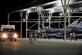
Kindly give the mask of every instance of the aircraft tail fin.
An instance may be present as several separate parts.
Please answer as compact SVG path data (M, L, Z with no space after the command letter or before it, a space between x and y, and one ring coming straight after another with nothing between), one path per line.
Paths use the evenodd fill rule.
M80 16L80 18L76 20L69 25L68 27L73 27L77 25L81 25L80 24L81 19L80 21L81 17Z
M82 28L82 21L80 22L79 23L76 27Z

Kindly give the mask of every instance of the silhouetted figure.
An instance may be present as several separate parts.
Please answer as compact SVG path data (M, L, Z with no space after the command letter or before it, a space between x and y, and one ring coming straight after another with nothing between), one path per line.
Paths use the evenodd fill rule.
M71 40L73 40L73 38L76 42L77 38L76 35L76 31L75 26L72 30L72 34L71 32L72 36L71 34Z
M37 33L34 33L34 39L36 42L37 34Z
M77 40L76 35L75 31L74 33L73 31L73 39L76 41Z
M33 35L31 30L29 30L29 44L33 44L32 39L32 35Z

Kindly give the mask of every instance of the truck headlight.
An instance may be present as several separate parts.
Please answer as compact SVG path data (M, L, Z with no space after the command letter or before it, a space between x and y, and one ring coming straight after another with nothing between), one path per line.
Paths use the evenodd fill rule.
M2 38L8 38L8 37L7 33L2 33Z
M16 34L15 32L13 35L13 38L17 38L18 36L17 32Z

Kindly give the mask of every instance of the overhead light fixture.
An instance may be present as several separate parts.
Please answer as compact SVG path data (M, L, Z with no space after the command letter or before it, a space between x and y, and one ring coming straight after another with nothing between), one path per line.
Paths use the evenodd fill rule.
M54 9L52 9L51 8L50 13L54 13Z
M59 16L62 16L64 14L61 12L60 11Z
M43 4L43 6L49 5L52 4L59 2L57 1L53 1L48 3Z
M32 11L29 9L28 8L27 13L30 13Z
M48 20L50 19L46 19L46 22L50 21Z
M74 0L69 0L71 1L67 0L66 1L66 5L67 5L69 1L69 5L71 2L72 4ZM61 1L63 2L63 6L64 4L64 0L58 0L57 1L61 3ZM58 2L58 4L59 4L59 3Z
M62 5L61 0L57 0L59 1L56 3L57 8L58 6L61 7Z
M22 9L22 11L27 11L27 9Z

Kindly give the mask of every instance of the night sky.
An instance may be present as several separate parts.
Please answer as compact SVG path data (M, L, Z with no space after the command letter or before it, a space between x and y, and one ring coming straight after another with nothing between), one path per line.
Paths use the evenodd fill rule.
M8 13L13 11L22 9L34 6L42 4L53 1L55 0L1 0L0 3L0 26L3 24L7 24L7 19ZM11 17L9 17L13 19L11 20L20 20L20 16L19 13L14 13L16 14L11 14ZM35 12L34 14L30 14L29 18L32 19L30 18L34 19L37 19L37 14ZM20 27L20 24L18 23L10 23L13 24L17 24L16 27ZM23 23L24 27L23 25L23 30L25 30L25 26L24 28L25 24L26 23ZM76 16L77 15L81 15L82 16L81 14L71 14L74 16L75 15ZM80 0L74 0L77 2L78 1L82 1ZM58 13L54 15L60 15ZM18 30L19 30L19 28L15 28ZM37 29L37 26L34 27ZM31 24L33 24L32 22ZM13 16L12 17L12 15L13 15ZM52 26L52 25L51 24L51 26Z
M0 26L6 24L7 24L8 13L10 13L10 12L22 9L34 6L46 3L46 2L50 2L54 0L1 0L0 3ZM13 19L11 20L15 19L13 20L20 20L20 16L19 13L14 13L16 14L11 14L11 17L9 17ZM16 26L16 30L19 31L20 31L20 23L12 23L10 24L15 24ZM23 31L25 31L25 23L23 23L24 27L23 25ZM35 13L35 18L37 18L37 15ZM30 18L34 18L32 17L30 16ZM26 32L22 33L25 34L25 33ZM13 16L12 17L12 15L13 15Z
M2 24L6 24L7 22L7 14L12 11L18 10L24 8L28 8L29 7L38 5L43 4L49 2L54 1L56 0L1 0L0 3L0 26ZM80 0L74 0L74 1L78 2L76 1L82 1Z
M54 0L45 0L47 1L43 0L1 0L0 3L0 25L5 24L7 24L7 14L12 11L18 10L23 8L27 8L33 6L41 4L52 1Z

